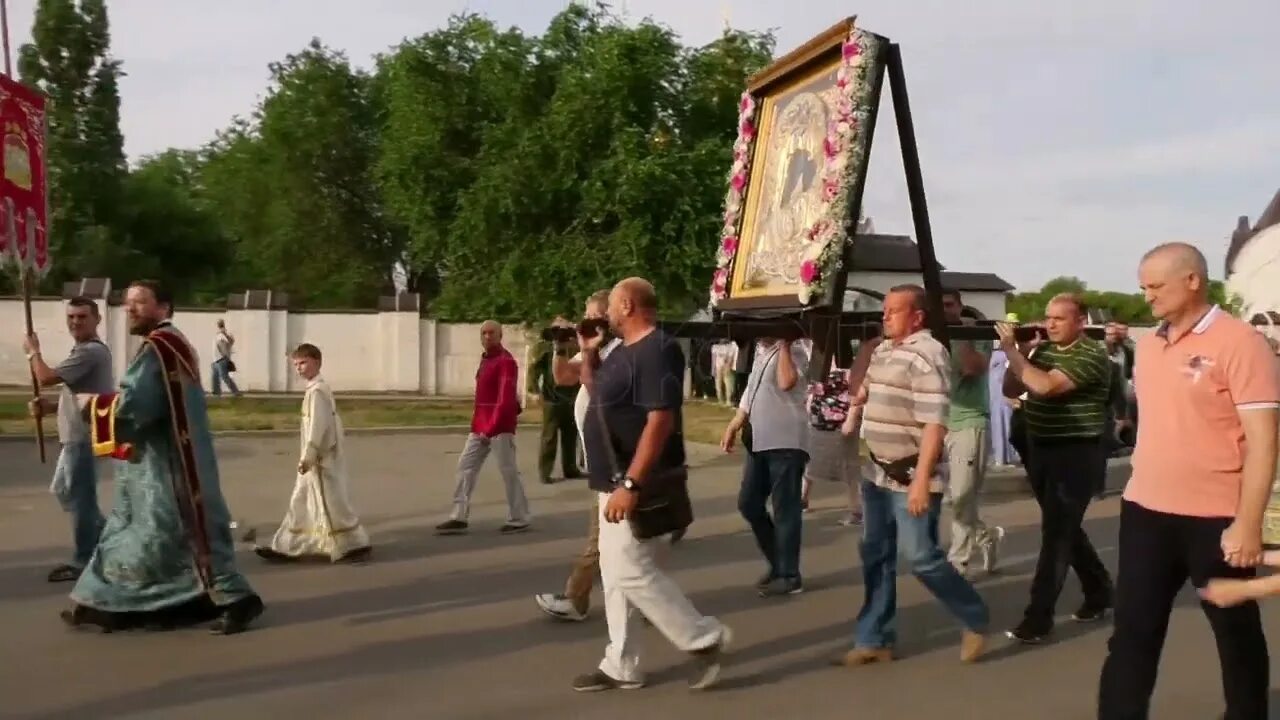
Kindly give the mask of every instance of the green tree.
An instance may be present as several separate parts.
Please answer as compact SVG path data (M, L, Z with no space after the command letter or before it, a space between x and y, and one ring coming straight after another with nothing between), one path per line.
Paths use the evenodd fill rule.
M199 159L193 152L169 151L145 159L125 180L120 226L128 240L122 252L115 252L109 261L112 266L111 276L118 286L137 277L153 277L161 279L174 289L179 301L203 304L220 301L231 288L226 287L223 279L232 259L232 251L215 214L201 198L195 181Z
M457 218L449 230L449 251L445 259L447 274L438 306L441 316L464 318L487 316L533 320L576 311L583 297L630 274L645 275L656 284L666 312L677 316L705 303L734 129L734 111L745 77L769 61L772 37L730 33L706 48L691 50L681 45L669 29L647 21L633 27L619 22L604 8L574 6L559 15L539 41L532 70L533 86L550 94L523 98L525 105L487 133L475 181L460 195ZM534 118L524 111L542 108Z
M480 156L487 138L496 128L531 117L540 105L540 88L532 82L530 59L537 44L514 29L501 33L491 22L476 15L454 16L446 27L405 42L378 60L373 93L382 115L375 173L389 215L406 228L407 242L401 261L408 271L409 289L433 298L440 290L440 274L449 245L448 232L457 215L459 196L474 183L480 171Z
M233 249L237 279L263 287L287 291L295 300L314 306L369 306L379 294L390 291L392 266L403 252L403 236L385 216L372 174L377 145L377 125L368 76L353 69L344 55L314 40L304 49L271 66L272 82L252 121L239 121L208 147L201 182L210 202L215 205Z
M55 267L48 280L51 286L73 277L106 274L110 268L109 258L124 241L119 213L127 170L119 121L120 100L117 83L122 73L119 63L110 57L110 32L105 0L38 0L32 31L33 42L20 47L18 64L21 80L49 95L47 160L51 215L50 245Z

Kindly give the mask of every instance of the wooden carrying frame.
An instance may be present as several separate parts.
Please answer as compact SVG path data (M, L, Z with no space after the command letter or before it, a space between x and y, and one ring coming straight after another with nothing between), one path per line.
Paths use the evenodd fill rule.
M866 81L872 85L872 101L868 107L861 150L863 166L859 175L849 187L845 227L849 241L838 250L837 260L821 270L829 275L823 294L804 306L796 294L776 295L734 296L737 269L731 266L727 294L715 305L713 326L736 318L749 321L737 324L740 332L729 333L736 337L748 328L759 333L771 332L772 323L748 322L772 317L783 322L813 340L809 377L824 378L844 327L845 334L868 319L865 313L842 313L849 271L854 270L853 248L882 88L886 73L892 98L924 287L928 297L928 317L931 330L938 340L948 344L950 336L942 311L942 284L934 247L919 157L899 45L877 35L877 56ZM749 79L748 91L767 100L769 93L840 58L842 44L854 29L856 17L846 18ZM681 335L726 336L727 329L706 328L705 333L685 323ZM981 338L995 338L993 327L974 328ZM747 187L744 208L753 200ZM744 212L744 224L752 219Z

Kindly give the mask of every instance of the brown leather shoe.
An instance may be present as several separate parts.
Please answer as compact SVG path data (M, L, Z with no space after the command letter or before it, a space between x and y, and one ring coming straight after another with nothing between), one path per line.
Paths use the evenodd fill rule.
M847 667L855 667L872 664L892 662L894 658L892 648L870 648L863 647L852 649L845 654L836 658L831 663L836 666Z
M963 663L973 663L980 659L984 653L986 644L986 637L982 634L965 630L962 635L960 658Z

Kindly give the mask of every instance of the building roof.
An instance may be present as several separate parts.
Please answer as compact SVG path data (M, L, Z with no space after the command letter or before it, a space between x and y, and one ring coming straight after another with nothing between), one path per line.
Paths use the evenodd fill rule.
M959 291L988 292L1010 292L1016 288L994 273L981 273L944 271L940 273L942 284L945 288Z
M859 271L908 272L919 273L921 269L919 254L916 244L908 235L860 234L854 237L853 260L853 270ZM940 263L938 269L946 269Z
M1236 229L1232 233L1226 257L1225 265L1226 275L1231 276L1234 261L1240 251L1251 238L1263 230L1272 226L1280 225L1280 191L1279 189L1268 205L1259 216L1256 222L1251 227L1247 216L1239 216Z
M870 272L896 272L918 274L922 271L917 245L908 235L858 234L854 241L853 271ZM948 288L963 291L1006 292L1013 290L1014 286L993 273L951 272L939 263L943 285Z

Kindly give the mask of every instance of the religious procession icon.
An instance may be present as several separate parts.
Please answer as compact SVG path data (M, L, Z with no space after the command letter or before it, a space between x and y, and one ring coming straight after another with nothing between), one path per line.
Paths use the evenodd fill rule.
M853 17L843 21L752 77L740 101L738 127L711 300L716 307L731 308L737 300L750 298L752 307L776 304L802 307L831 300L825 297L857 220L884 71L887 39L856 27Z
M941 309L941 278L934 248L900 48L888 38L862 29L853 17L842 20L751 77L740 100L736 139L710 291L711 321L698 328L682 327L683 334L742 338L797 334L812 340L810 379L821 381L831 361L851 337L873 332L864 313L846 312L844 305L849 272L855 270L856 234L866 231L861 223L863 194L882 92L886 82L890 90L924 288L928 300L931 331L946 344L950 334Z

